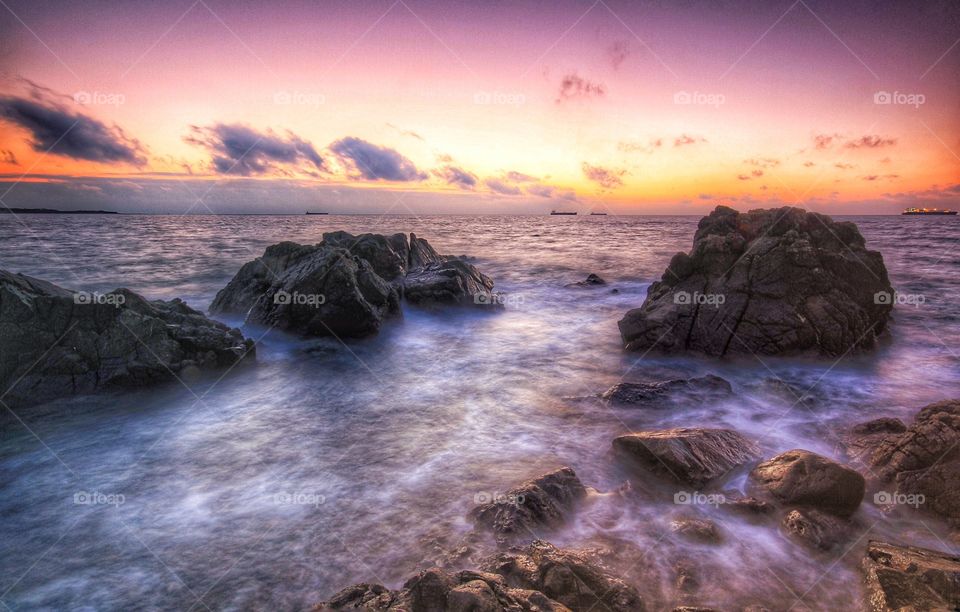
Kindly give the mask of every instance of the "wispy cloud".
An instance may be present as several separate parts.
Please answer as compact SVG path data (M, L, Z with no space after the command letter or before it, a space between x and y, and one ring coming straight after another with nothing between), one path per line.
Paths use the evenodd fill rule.
M582 166L582 170L587 179L596 183L605 189L615 189L623 185L622 177L626 174L626 170L622 169L607 168L600 166L595 166L583 161Z
M355 137L347 137L336 141L330 145L330 149L350 170L356 178L402 182L419 181L426 179L427 175L416 168L413 162L395 150L385 147L379 146Z
M284 137L269 131L261 132L242 124L225 124L219 123L208 127L191 126L190 134L185 138L186 142L205 148L212 153L211 163L216 173L244 176L263 175L275 170L305 163L317 170L326 170L326 165L311 143L290 132Z
M559 103L570 100L577 99L603 97L606 93L606 89L604 85L590 81L579 76L574 72L563 77L556 102Z

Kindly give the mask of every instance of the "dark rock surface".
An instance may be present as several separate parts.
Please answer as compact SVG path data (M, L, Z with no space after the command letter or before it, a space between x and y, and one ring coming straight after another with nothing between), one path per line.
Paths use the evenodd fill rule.
M892 307L890 300L876 299L877 293L894 294L880 253L866 249L864 240L853 222L835 222L826 216L796 208L756 210L744 214L721 205L701 220L690 253L676 253L660 281L652 283L642 307L629 311L619 323L622 339L629 350L692 351L718 356L730 353L762 354L814 353L826 356L840 356L851 350L871 348L884 330Z
M846 521L835 516L812 509L793 509L784 516L781 525L786 533L804 544L818 550L828 551L840 546L848 539L851 529L850 524Z
M870 541L862 565L867 593L867 607L873 612L936 610L960 610L960 558L933 550L910 547L903 547L879 541Z
M618 383L600 395L602 399L622 404L640 406L667 406L673 404L689 404L712 400L730 398L734 393L729 381L714 375L708 375L703 377L673 380L651 383L634 383L628 382Z
M673 519L670 523L670 528L672 532L689 540L694 542L715 544L719 543L724 539L720 529L716 523L710 520L685 517Z
M377 333L387 318L400 312L399 304L402 296L416 304L489 304L496 301L492 292L493 282L466 261L438 255L427 241L416 236L364 234L357 236L342 231L324 234L322 242L313 246L289 242L278 243L267 248L261 257L244 265L226 287L219 292L210 307L211 313L243 314L247 321L306 336L364 337Z
M781 454L756 466L750 475L752 479L781 502L790 505L806 506L844 517L851 515L859 506L865 493L865 479L857 472L830 459L805 450L795 449Z
M613 450L630 461L654 473L697 487L722 476L734 469L759 457L759 448L733 429L676 428L665 430L644 431L617 437L613 442Z
M564 522L577 505L586 495L586 489L572 469L565 467L522 484L496 499L475 507L469 514L479 528L491 531L501 540L534 540L543 529L555 528Z
M566 287L581 287L586 288L607 285L606 281L598 275L591 273L583 281L567 284Z
M118 289L105 295L71 291L32 277L0 270L0 392L8 404L30 404L58 397L110 388L130 388L187 377L195 372L228 368L255 355L253 341L244 339L239 331L209 319L180 300L150 301L127 289Z

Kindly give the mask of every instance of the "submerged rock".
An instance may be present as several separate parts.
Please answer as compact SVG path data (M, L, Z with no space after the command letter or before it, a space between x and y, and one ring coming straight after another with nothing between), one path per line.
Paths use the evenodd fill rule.
M889 543L870 540L862 565L867 592L867 607L874 612L885 612L915 610L955 610L960 608L960 558L929 549L897 546Z
M619 323L622 338L628 350L694 351L717 356L732 353L761 354L812 353L838 357L851 350L871 348L885 328L891 309L893 291L880 253L866 249L864 240L853 222L835 222L829 217L797 208L758 210L742 213L721 205L700 221L690 253L676 253L660 281L652 283L642 307L629 311Z
M835 516L812 509L795 509L788 512L784 517L781 524L786 533L808 546L819 550L828 551L843 544L848 539L850 532L850 526L848 522Z
M708 543L713 544L720 543L723 539L720 529L714 521L703 519L696 519L684 517L670 521L670 527L671 531L689 540L701 543Z
M859 506L864 496L865 480L859 473L830 459L805 450L796 449L781 454L756 466L750 476L763 488L784 504L807 506L843 517L851 515Z
M106 294L75 292L35 278L0 270L0 386L6 402L12 404L36 403L59 397L109 388L127 388L174 380L199 371L229 368L240 361L255 357L254 341L244 339L240 331L209 319L180 300L150 301L127 289L118 289Z
M567 284L566 287L592 287L606 285L606 281L598 275L592 273L587 276L585 280Z
M546 528L555 528L564 522L580 500L586 497L586 490L572 468L564 467L525 483L492 501L476 507L469 513L477 526L492 532L501 540L535 539L540 531Z
M697 487L723 476L738 467L759 458L759 448L733 429L676 428L665 430L644 431L617 437L613 442L614 451L651 472Z
M635 383L625 382L614 385L599 396L603 399L623 404L642 406L665 406L671 403L698 403L711 400L727 398L733 396L733 390L729 382L715 375L708 375L703 377L682 379L651 383Z

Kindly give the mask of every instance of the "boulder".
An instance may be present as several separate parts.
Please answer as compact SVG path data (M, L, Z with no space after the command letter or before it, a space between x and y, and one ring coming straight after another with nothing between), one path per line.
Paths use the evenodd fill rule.
M866 588L867 608L873 612L887 612L913 610L955 610L960 608L960 558L929 549L899 546L889 543L871 540L868 545L862 566Z
M615 612L640 611L645 609L643 601L636 589L607 571L594 553L588 550L571 550L559 549L544 541L536 541L524 548L501 553L485 562L482 570L502 575L508 585L521 589L537 591L575 612L585 612L598 609L609 610Z
M399 233L388 236L368 233L356 236L344 231L323 233L322 245L343 248L368 262L376 274L385 280L390 281L403 277L409 269L411 253L409 244L405 234Z
M499 296L492 293L494 282L471 264L458 259L450 259L442 262L432 263L409 272L403 282L404 296L410 303L427 306L439 304L447 304L493 306L500 305Z
M865 493L865 480L859 473L832 460L808 451L798 449L785 452L756 466L750 475L752 479L781 502L790 505L806 506L844 517L851 515L859 506Z
M795 509L788 512L780 523L787 534L804 544L817 550L828 551L843 544L848 538L850 533L850 526L848 522L835 516L812 509Z
M697 404L707 401L729 398L733 395L733 390L729 382L715 375L708 375L703 377L648 383L637 383L625 382L616 384L599 396L603 399L621 404L645 407L660 407L672 404Z
M631 462L659 475L670 477L682 483L698 487L723 476L738 467L759 458L759 448L733 429L676 428L664 430L643 431L618 437L613 442L613 450Z
M209 319L180 300L150 301L127 289L118 289L106 294L75 292L35 278L0 270L0 393L8 404L30 404L64 396L111 388L132 388L186 377L196 372L228 368L255 355L253 340L244 339L240 331Z
M627 350L693 351L715 356L738 353L766 355L808 353L837 357L851 351L871 348L885 328L891 309L893 291L880 253L865 249L865 242L854 223L833 221L829 217L797 208L766 209L741 213L721 205L700 221L690 253L676 253L660 281L652 283L642 307L629 311L618 324Z
M500 541L534 539L541 530L554 528L563 523L576 506L586 495L586 489L572 469L565 467L527 482L488 502L475 507L469 514L478 527L494 533Z

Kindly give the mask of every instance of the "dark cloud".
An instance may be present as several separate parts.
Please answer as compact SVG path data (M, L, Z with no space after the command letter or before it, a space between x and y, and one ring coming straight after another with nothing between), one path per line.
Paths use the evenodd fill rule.
M417 169L413 162L395 150L379 146L355 137L347 137L336 141L330 145L330 149L344 163L351 167L361 177L368 180L380 180L404 182L409 181L418 181L426 179L427 175Z
M6 150L2 150L0 153L0 162L10 165L20 165L15 155L12 151Z
M856 149L863 148L880 148L888 146L892 146L896 144L896 139L892 138L887 138L876 135L865 135L858 139L847 141L843 147Z
M442 179L449 184L457 186L463 189L471 190L476 186L478 179L476 175L458 167L449 165L432 171L434 175Z
M579 98L603 97L606 93L605 87L601 84L592 82L582 78L573 73L565 76L562 80L556 103L560 103L564 101Z
M674 140L674 147L678 147L695 144L699 142L706 142L705 138L697 136L690 136L686 134L683 134Z
M614 189L623 185L622 176L626 174L626 170L620 169L610 169L599 166L594 166L586 162L582 162L582 170L587 179L597 183L602 187L606 189Z
M103 163L126 163L140 166L146 163L144 150L138 141L127 137L121 129L115 126L111 127L93 118L72 112L60 103L52 99L49 91L34 87L31 99L7 95L0 98L0 120L27 130L30 134L29 143L36 152L47 152L60 156Z
M216 173L246 176L260 175L273 171L286 175L290 173L280 167L306 162L317 170L325 170L325 163L312 144L288 132L286 139L270 131L260 132L241 124L217 124L211 127L191 126L191 133L184 139L189 143L204 147L212 153L211 161Z
M519 187L509 184L502 180L494 178L489 178L485 180L486 186L493 192L503 195L520 195L521 191Z
M620 40L612 42L606 49L606 56L614 70L618 70L621 65L630 54L631 52L628 41Z

